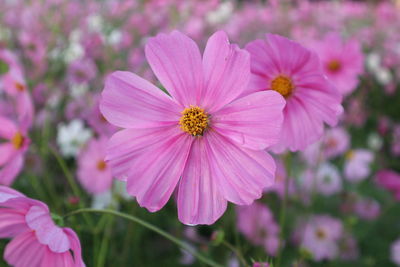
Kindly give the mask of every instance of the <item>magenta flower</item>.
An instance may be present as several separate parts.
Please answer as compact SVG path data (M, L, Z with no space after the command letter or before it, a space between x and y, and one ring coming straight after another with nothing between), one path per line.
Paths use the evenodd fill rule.
M274 160L263 150L276 143L282 121L283 98L275 92L269 91L259 92L241 97L248 84L250 76L250 55L229 42L225 32L217 32L209 39L202 59L197 46L192 40L178 31L169 34L161 34L149 40L146 46L146 57L159 80L171 96L167 95L150 83L132 73L119 71L112 74L107 79L100 106L101 111L107 120L114 125L125 129L115 134L110 140L106 159L110 164L116 177L127 181L127 192L136 197L139 204L152 212L159 210L165 205L176 187L179 220L186 224L213 224L224 212L228 201L241 205L248 205L261 196L264 188L273 184L275 168Z
M4 253L4 258L7 263L15 267L21 267L28 266L32 267L53 266L76 267L85 267L81 255L81 248L79 239L73 230L69 228L61 228L54 224L48 209L47 205L39 201L28 198L22 194L8 187L0 186L0 216L1 220L0 231L0 238L12 238L11 242L6 246Z
M364 63L364 58L360 43L356 40L348 40L346 43L342 38L339 33L333 32L326 35L323 40L320 41L313 44L312 47L317 53L322 63L322 67L329 80L333 82L337 89L344 95L351 93L357 86L359 82L358 76L363 73Z
M275 148L276 152L281 152L284 148L288 148L292 151L303 150L309 145L315 142L321 137L323 130L323 121L332 126L336 124L338 119L338 115L342 113L341 99L341 95L327 80L322 72L318 56L313 52L290 40L280 36L271 34L267 34L266 39L253 41L246 45L246 49L251 53L251 74L250 91L276 91L286 98L286 105L284 111L284 120L279 143Z
M236 209L237 213L237 224L239 231L245 235L253 244L263 246L268 254L272 256L276 255L279 247L279 237L280 227L276 222L274 218L273 214L268 207L260 203L254 202L252 205L239 207Z
M379 171L376 175L376 180L378 184L379 185L385 189L393 193L394 196L397 201L400 201L400 174L392 170L386 169Z
M5 185L11 185L14 180L21 170L24 164L24 155L27 150L30 143L30 140L27 135L27 129L26 125L19 126L12 121L5 117L0 115L0 159L0 184Z
M112 185L112 176L111 171L109 167L105 161L107 138L105 137L100 137L97 139L91 139L86 146L82 150L79 155L78 160L78 165L77 176L79 181L86 190L90 193L95 194L102 193L110 189Z

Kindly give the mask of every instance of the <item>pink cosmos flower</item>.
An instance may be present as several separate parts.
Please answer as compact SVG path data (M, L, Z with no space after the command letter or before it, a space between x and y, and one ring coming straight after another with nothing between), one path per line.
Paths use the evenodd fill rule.
M0 231L0 238L12 238L11 242L6 246L4 253L4 258L7 263L15 267L23 267L27 266L34 267L50 266L69 267L85 267L81 255L81 249L79 239L73 230L69 228L61 228L54 224L47 205L39 201L28 198L22 194L8 187L0 186L0 216L1 220Z
M345 42L338 32L333 32L326 35L321 41L313 43L311 46L317 53L321 61L323 70L328 79L333 82L337 89L344 95L351 93L357 86L359 82L358 76L363 73L364 59L360 43L356 40L352 39Z
M275 92L269 91L258 92L239 98L247 87L250 76L250 55L229 42L225 32L217 32L209 39L202 59L197 46L192 40L178 31L169 34L161 34L149 39L145 50L147 59L156 76L171 96L167 95L150 83L132 73L117 71L108 77L102 96L100 107L101 112L110 123L125 129L115 134L109 142L106 159L110 164L116 177L127 181L127 192L136 197L140 205L152 212L159 210L165 205L176 187L178 187L177 196L178 214L180 221L186 224L213 224L224 212L228 201L241 205L248 205L261 196L264 188L273 184L275 165L270 155L263 150L277 142L282 120L283 98Z
M267 253L272 256L276 255L279 245L279 233L280 229L274 218L273 214L268 207L255 201L252 205L248 206L243 206L237 207L237 224L239 231L245 235L250 241L256 245L260 245L264 247Z
M70 64L68 68L68 78L69 82L77 84L89 82L96 76L97 70L96 64L94 63L92 59L88 58L84 58L86 59L79 59L72 62Z
M348 181L354 182L358 182L365 179L370 173L370 163L374 160L374 155L371 151L364 149L356 149L350 150L346 153L346 161L344 165L344 174Z
M349 149L350 137L346 130L341 127L335 127L327 130L321 140L307 147L301 154L305 159L310 166L315 166L319 163L325 160L333 158L341 155L345 153Z
M400 201L400 174L392 170L383 170L379 171L376 175L376 180L378 184L379 185L389 191L393 193L396 200Z
M251 53L251 70L252 74L250 86L250 91L276 91L286 98L286 105L284 111L284 120L278 146L275 147L276 152L282 152L284 148L288 148L292 151L302 150L319 139L323 131L323 121L332 126L337 123L338 117L342 112L341 99L341 95L327 80L322 72L318 56L313 52L290 40L280 36L271 34L267 34L266 39L253 41L246 45L246 49Z
M373 220L377 218L380 214L380 204L375 199L369 198L359 198L355 204L355 211L358 216L363 219L368 220Z
M13 99L13 105L15 102L15 110L18 116L19 120L25 124L29 124L28 128L32 123L34 110L33 105L23 74L22 69L15 55L9 51L4 49L0 49L0 89L4 90L5 93Z
M90 193L94 194L103 193L111 188L112 184L112 176L111 171L109 167L105 161L106 149L108 138L104 137L94 138L89 141L87 145L83 148L78 157L78 168L77 173L78 179L84 188Z
M397 239L397 240L393 242L390 248L390 254L392 262L393 262L398 266L400 266L400 239Z
M310 252L311 252L315 261L320 261L324 259L334 259L338 254L339 249L338 244L339 239L342 237L343 227L341 221L326 215L319 215L311 218L303 230L303 236L301 245Z
M264 192L276 192L280 198L283 198L285 193L285 187L286 179L289 179L288 184L288 194L291 195L295 192L295 183L294 179L287 178L287 174L283 163L280 159L276 159L275 161L276 165L275 182L271 187L269 187L265 188Z
M12 121L5 117L0 115L0 180L0 184L6 185L10 185L14 180L21 170L24 164L24 155L27 150L30 143L30 140L27 135L27 126L22 124L19 126Z

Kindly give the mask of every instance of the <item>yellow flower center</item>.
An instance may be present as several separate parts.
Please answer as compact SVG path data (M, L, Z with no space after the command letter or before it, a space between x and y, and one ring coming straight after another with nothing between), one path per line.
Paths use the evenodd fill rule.
M347 160L351 160L354 156L354 152L351 150L349 150L345 155L345 156Z
M23 92L25 90L25 86L22 84L18 82L15 83L16 88L19 92Z
M98 161L97 165L97 169L100 171L104 171L106 169L107 165L105 161L103 160L99 160L101 161Z
M291 79L285 76L280 75L271 81L271 89L276 91L286 98L290 96L291 95L294 88L294 86Z
M326 235L325 231L323 229L319 228L318 228L315 233L318 239L322 240L325 239Z
M327 66L328 70L332 72L336 72L340 70L341 69L341 65L340 61L336 60L333 60L329 62Z
M17 132L14 136L11 141L15 149L20 149L22 147L24 140L24 139L23 135L19 132Z
M182 116L179 122L180 125L182 130L193 136L196 136L203 135L204 131L207 129L208 125L208 116L206 112L202 109L196 106L191 105L189 108L185 108L182 112Z

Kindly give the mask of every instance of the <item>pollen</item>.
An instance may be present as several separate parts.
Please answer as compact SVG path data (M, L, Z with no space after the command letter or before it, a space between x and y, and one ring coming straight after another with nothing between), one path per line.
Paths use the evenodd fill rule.
M20 82L16 82L15 85L16 89L20 92L23 92L25 90L25 86L21 83Z
M315 233L317 238L321 240L325 239L326 235L325 231L323 230L324 229L318 228Z
M271 81L271 89L278 92L279 93L284 97L286 98L290 96L291 95L294 88L294 87L293 83L291 79L285 76L280 75Z
M24 138L22 134L19 132L17 132L13 137L11 141L15 149L20 149L22 146L24 142Z
M350 150L345 154L345 158L348 160L350 160L354 158L354 151Z
M341 69L342 65L341 67L341 62L337 60L333 60L329 62L327 66L328 70L332 72L337 72Z
M107 165L105 161L103 160L99 160L97 164L97 169L100 171L104 171L106 169Z
M182 130L193 136L201 136L207 128L209 122L207 113L203 109L196 106L189 106L191 107L185 109L181 112L182 116L179 122L180 125Z

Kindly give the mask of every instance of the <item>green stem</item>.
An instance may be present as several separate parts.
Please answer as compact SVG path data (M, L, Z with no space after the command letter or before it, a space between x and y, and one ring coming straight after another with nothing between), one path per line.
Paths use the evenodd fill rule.
M108 217L107 220L106 227L103 235L103 239L101 243L98 261L96 266L101 267L103 267L105 264L106 257L109 243L110 237L112 231L112 227L114 219L114 217L110 217L106 216Z
M288 198L289 181L291 173L291 154L287 154L285 158L286 180L285 178L284 189L284 194L282 203L282 207L280 211L279 225L280 225L279 247L277 257L277 262L276 266L278 267L281 266L283 247L285 236L285 234L286 214Z
M73 177L68 168L65 162L62 158L54 148L50 148L51 153L53 154L62 170L67 179L68 182L75 196L81 198L80 190L75 182Z
M69 170L66 163L54 148L50 148L51 153L53 154L62 170L73 192L73 194L79 198L79 208L83 208L82 200L83 200L79 189L77 185L74 180L73 176ZM84 213L84 218L86 222L91 228L93 227L93 223L89 216L85 215Z
M237 257L240 261L241 263L244 267L248 267L249 266L244 258L242 254L238 249L228 242L224 240L223 240L222 244L228 248L233 252L235 253Z
M64 218L70 216L82 213L98 213L111 214L131 221L137 223L150 230L168 239L197 258L199 260L211 266L216 267L222 267L222 266L207 258L193 249L185 243L179 239L175 237L161 229L141 219L134 216L129 215L113 210L102 210L86 208L82 208L84 209L79 209L71 212L65 215Z

